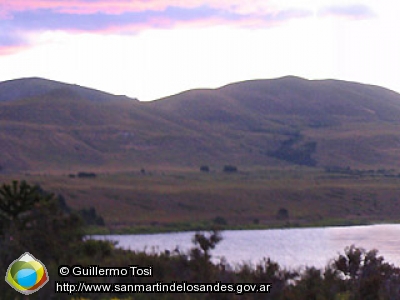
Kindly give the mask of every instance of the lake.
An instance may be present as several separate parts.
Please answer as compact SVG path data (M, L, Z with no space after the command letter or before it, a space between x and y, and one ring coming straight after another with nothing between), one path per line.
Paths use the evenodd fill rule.
M217 262L221 257L225 257L229 263L234 265L246 262L254 264L260 261L265 257L269 257L284 267L291 268L310 266L321 268L325 267L330 260L337 257L339 253L343 253L346 246L354 245L358 247L362 247L367 250L378 249L378 254L383 256L387 262L400 266L400 225L393 224L363 226L285 229L255 230L230 230L222 232L223 239L211 253ZM173 250L177 247L184 252L193 246L192 239L194 232L183 232L181 233L126 235L90 236L96 239L105 239L117 241L120 248L135 250L156 251Z

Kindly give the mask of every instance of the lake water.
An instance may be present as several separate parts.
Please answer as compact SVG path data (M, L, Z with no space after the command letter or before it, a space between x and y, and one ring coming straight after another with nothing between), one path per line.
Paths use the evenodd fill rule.
M223 239L211 253L214 259L218 261L221 257L225 257L228 262L234 265L244 262L256 263L268 257L277 262L283 267L292 268L302 267L306 265L321 268L325 267L330 260L337 257L339 253L343 253L346 246L354 245L368 250L377 249L387 262L400 266L400 225L394 224L342 227L309 228L295 229L249 230L231 230L222 232ZM174 250L177 246L182 251L190 249L193 245L191 240L195 232L185 232L181 233L126 235L92 236L92 238L113 240L118 242L118 246L125 249L155 251Z

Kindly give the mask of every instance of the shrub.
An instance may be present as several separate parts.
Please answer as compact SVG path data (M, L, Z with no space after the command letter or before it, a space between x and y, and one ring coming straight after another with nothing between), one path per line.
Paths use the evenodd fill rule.
M203 172L209 172L210 171L209 166L205 165L204 165L200 167L200 171Z
M93 178L97 177L96 173L90 172L80 172L76 175L80 178Z
M85 222L86 225L93 225L104 226L105 224L104 219L100 216L97 213L95 209L96 208L91 207L89 208L80 210L79 213L82 217Z
M218 216L213 219L213 223L217 225L227 225L227 223L226 219L220 216Z
M229 173L234 173L238 171L237 167L232 165L225 165L223 169L224 172Z
M277 213L277 219L282 220L287 220L289 217L289 211L285 208L280 208Z

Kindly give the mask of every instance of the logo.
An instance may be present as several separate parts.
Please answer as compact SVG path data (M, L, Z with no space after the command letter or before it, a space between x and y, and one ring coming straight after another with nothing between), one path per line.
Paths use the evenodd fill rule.
M30 253L26 252L19 258L12 263L9 267L7 271L5 279L7 283L17 291L25 295L31 294L37 291L46 284L49 280L48 274L45 266L38 260L33 257Z

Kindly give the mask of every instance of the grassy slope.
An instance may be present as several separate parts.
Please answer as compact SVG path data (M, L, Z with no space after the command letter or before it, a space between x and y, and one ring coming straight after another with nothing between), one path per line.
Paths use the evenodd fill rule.
M235 164L242 167L259 166L271 166L280 167L304 163L315 162L317 166L337 165L364 168L399 168L400 152L397 146L400 110L400 95L378 87L338 81L310 81L294 77L273 80L258 80L233 84L214 90L194 90L149 103L143 103L75 86L35 79L24 81L0 83L0 142L3 154L0 160L3 171L12 173L18 170L33 172L57 172L87 170L107 171L120 170L136 170L140 168L192 168L204 164L218 165ZM22 87L27 84L26 93L13 94L17 82Z
M298 152L301 157L301 149L314 142L317 150L310 154L319 166L338 165L365 168L377 168L382 167L399 168L399 151L397 145L400 115L400 96L394 92L378 87L334 80L310 81L294 77L287 77L274 80L257 80L232 84L216 90L200 90L190 91L147 104L165 115L181 116L220 134L222 142L232 141L232 152L226 151L227 156L232 153L236 154L237 163L260 165L276 165L278 161L269 155L283 148L280 146L286 141L295 140L296 135L300 137L288 150ZM295 161L290 160L285 162L291 164Z
M0 111L0 123L2 127L0 134L0 139L4 156L0 161L5 170L26 169L38 172L45 171L93 169L114 169L137 168L139 163L151 152L156 152L156 156L161 151L160 146L170 138L179 133L179 138L183 140L192 133L169 121L159 118L139 107L137 101L115 99L111 102L99 103L94 103L68 91L63 90L50 93L46 95L2 104ZM159 163L156 159L154 164Z

